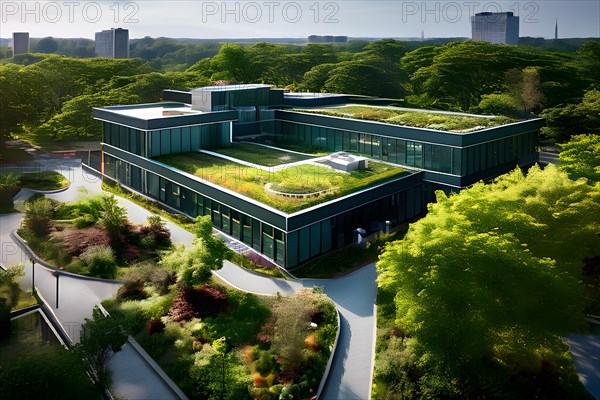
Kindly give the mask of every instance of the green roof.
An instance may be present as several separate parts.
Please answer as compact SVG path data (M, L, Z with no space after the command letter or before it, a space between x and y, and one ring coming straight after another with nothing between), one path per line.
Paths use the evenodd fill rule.
M516 122L519 120L503 116L483 116L471 114L437 111L411 109L395 107L379 107L359 105L344 105L346 106L320 108L300 109L293 109L296 111L341 117L360 119L411 127L431 129L441 131L457 133L466 133Z

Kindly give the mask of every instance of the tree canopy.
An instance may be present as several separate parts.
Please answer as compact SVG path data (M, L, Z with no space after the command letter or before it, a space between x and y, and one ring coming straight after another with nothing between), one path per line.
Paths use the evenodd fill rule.
M457 195L446 196L443 192L437 192L437 204L430 204L428 216L412 224L404 240L389 245L378 263L380 287L395 294L396 323L407 332L421 364L455 377L466 368L474 368L488 358L504 365L538 365L551 352L562 349L556 336L577 328L582 320L583 296L579 282L584 257L596 256L600 247L598 228L600 220L600 184L590 185L584 180L574 181L551 164L543 170L533 166L526 176L518 169L489 184L479 183Z
M600 182L600 134L588 134L586 135L578 135L572 136L570 141L562 145L559 155L561 165L561 169L578 177L583 177L595 182Z

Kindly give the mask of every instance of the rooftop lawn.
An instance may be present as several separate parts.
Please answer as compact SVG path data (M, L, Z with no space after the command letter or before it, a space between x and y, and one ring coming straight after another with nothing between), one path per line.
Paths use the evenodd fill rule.
M226 160L200 153L184 153L157 157L156 160L223 187L227 188L285 212L290 213L352 193L370 186L384 182L408 173L400 168L381 163L370 161L368 170L355 171L349 174L336 171L328 167L306 164L292 167L272 172L242 165ZM296 198L267 193L265 186L269 182L276 191L291 193L307 193L325 190L331 190L316 197Z
M368 120L412 127L425 128L443 131L459 133L465 133L516 122L516 119L503 116L495 116L491 117L483 116L472 116L431 112L425 111L412 111L404 109L389 107L380 107L358 106L351 105L341 107L317 109L297 109L296 111Z
M232 143L230 147L226 147L215 149L211 149L211 151L251 163L267 167L274 166L306 160L313 157L270 148L249 143Z

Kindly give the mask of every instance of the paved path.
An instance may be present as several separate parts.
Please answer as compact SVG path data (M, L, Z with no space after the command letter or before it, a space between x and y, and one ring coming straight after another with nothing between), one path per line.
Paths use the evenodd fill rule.
M341 330L332 368L321 398L325 400L342 399L346 400L357 399L362 400L370 398L372 372L375 320L374 306L377 293L375 264L371 264L344 277L332 280L324 279L284 280L263 276L250 272L226 261L223 268L214 274L237 288L254 293L271 295L278 293L289 295L294 294L299 288L318 286L323 287L327 295L337 304L340 315Z
M575 367L579 377L584 386L595 399L600 400L600 335L583 335L573 334L565 339L569 345Z
M51 271L37 265L35 273L35 286L63 327L70 339L75 343L79 341L80 329L86 318L90 318L94 307L102 301L115 296L120 285L112 282L87 280L64 275L59 278L58 301L58 309L56 302L56 280ZM176 395L133 347L128 342L118 354L111 360L110 367L113 373L113 392L120 398L132 400L156 400L179 399ZM45 197L67 202L76 201L83 196L102 193L100 179L82 169L80 162L68 159L58 165L55 159L46 158L40 160L36 169L49 170L57 170L67 177L72 183L68 189L58 193L49 194ZM0 262L4 267L21 263L25 266L25 275L19 283L24 290L32 287L32 268L28 256L12 240L9 233L18 228L23 217L21 213L0 215ZM143 223L151 213L125 199L119 199L120 203L127 208L129 219L135 223ZM191 242L193 235L167 220L167 226L171 230L174 241L183 242ZM17 195L17 199L29 197L31 190Z

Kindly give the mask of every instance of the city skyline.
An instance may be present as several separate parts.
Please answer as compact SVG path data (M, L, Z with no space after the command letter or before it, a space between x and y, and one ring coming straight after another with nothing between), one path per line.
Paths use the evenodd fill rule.
M463 1L354 1L348 0L332 2L298 1L230 1L224 2L202 1L156 1L144 0L135 2L93 1L60 2L36 1L21 2L11 1L0 1L0 37L7 38L14 32L29 31L31 37L79 37L93 39L97 30L121 27L129 30L131 39L148 36L159 37L213 39L222 38L276 38L281 37L300 38L312 35L345 35L351 37L420 37L423 30L425 37L471 37L470 17L478 12L513 12L520 17L520 36L553 38L556 19L560 25L560 38L579 37L600 37L600 3L596 1L497 1L491 2Z

